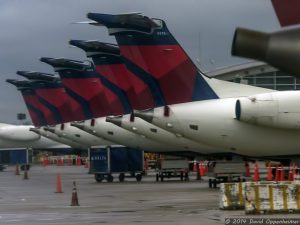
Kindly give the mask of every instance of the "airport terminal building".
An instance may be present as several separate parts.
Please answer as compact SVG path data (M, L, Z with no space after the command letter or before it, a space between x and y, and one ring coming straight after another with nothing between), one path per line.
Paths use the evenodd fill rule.
M300 90L300 79L283 72L267 64L260 62L252 62L248 63L226 67L209 72L205 73L209 76L224 80L232 81L238 83L248 84L265 88L279 90L279 91L288 90Z

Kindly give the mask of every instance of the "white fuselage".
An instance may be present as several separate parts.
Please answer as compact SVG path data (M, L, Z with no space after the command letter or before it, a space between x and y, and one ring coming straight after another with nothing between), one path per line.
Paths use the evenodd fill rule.
M84 123L84 130L90 133L103 138L108 139L116 143L129 147L146 151L155 152L182 152L187 150L179 146L173 146L157 142L147 138L147 137L130 132L111 123L106 122L106 118L96 118L94 126L91 126L91 121L87 119Z
M44 130L44 128L42 127L40 128L34 128L37 130L38 134L46 138L65 145L69 146L73 148L84 149L88 149L88 147L87 145L83 145L73 141L65 138L61 136L59 136L54 133Z
M88 147L99 146L108 146L115 145L115 144L111 142L100 137L97 137L81 130L75 127L70 125L70 123L64 123L63 128L63 130L60 124L55 126L54 129L55 129L54 133L57 135L73 141L80 144L80 145L84 145Z
M236 119L236 103L239 98L229 98L223 99L210 100L179 104L170 106L170 117L163 117L163 108L155 108L152 123L168 131L179 134L190 139L203 143L214 145L237 154L256 157L271 156L294 155L300 155L300 129L285 129L273 127L263 126L246 122L240 121ZM279 93L283 96L283 92L275 92L274 97ZM281 116L290 113L283 111ZM284 99L290 99L287 95ZM293 106L289 105L290 109Z
M1 124L0 127L0 149L7 148L29 148L36 149L59 148L69 148L69 146L60 143L41 136L29 130L34 127L33 126L25 125L19 125Z
M131 132L141 135L145 136L150 139L168 145L172 146L181 147L182 149L205 154L211 154L220 153L225 152L211 145L210 146L206 144L201 143L188 139L187 139L180 135L177 135L145 121L140 118L136 117L135 116L134 121L130 121L130 115L127 114L122 117L121 127Z

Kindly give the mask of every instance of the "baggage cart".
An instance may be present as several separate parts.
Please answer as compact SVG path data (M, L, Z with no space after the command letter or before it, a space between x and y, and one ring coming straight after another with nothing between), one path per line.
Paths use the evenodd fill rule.
M135 177L137 181L141 181L144 168L144 155L143 151L129 148L127 147L114 147L110 148L94 148L90 149L89 159L90 163L90 173L93 173L97 182L102 182L103 180L107 180L107 182L113 182L114 179L113 174L119 174L118 178L120 182L124 181L126 177Z
M178 177L182 180L188 181L189 179L189 164L188 160L178 159L165 159L160 161L160 165L158 170L156 172L156 181L159 181L159 179L162 183L164 180L164 178L169 178Z
M219 161L215 161L217 162L213 162L214 166L210 166L207 175L209 177L209 187L212 188L216 188L217 184L229 182L236 181L236 182L245 181L246 170L245 163L243 162L233 162Z

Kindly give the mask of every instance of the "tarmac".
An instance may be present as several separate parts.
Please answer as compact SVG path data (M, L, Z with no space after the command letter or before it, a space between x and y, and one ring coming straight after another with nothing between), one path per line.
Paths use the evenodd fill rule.
M92 175L88 174L88 170L82 166L33 166L28 173L29 179L24 181L22 171L20 176L15 175L15 167L9 167L4 171L0 173L0 225L52 225L56 224L67 225L114 224L131 224L194 225L201 225L224 224L225 217L245 217L244 211L222 211L218 209L219 193L218 189L209 189L206 181L197 181L192 176L190 181L181 181L175 178L156 183L154 175L143 177L142 182L137 182L132 178L126 178L125 182L114 181L113 183L97 183ZM72 194L73 181L76 181L79 201L80 206L70 206ZM56 193L56 175L61 174L62 193ZM300 216L287 215L294 218Z

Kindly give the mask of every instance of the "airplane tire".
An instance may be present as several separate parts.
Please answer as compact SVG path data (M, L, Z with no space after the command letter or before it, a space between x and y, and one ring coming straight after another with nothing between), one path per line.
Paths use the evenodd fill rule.
M125 174L124 173L120 173L119 177L119 181L122 182L124 182L125 178Z
M107 182L110 182L108 183L113 182L114 177L110 174L108 174L107 178Z
M139 183L142 179L142 175L141 174L137 174L136 177L136 179Z

